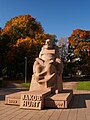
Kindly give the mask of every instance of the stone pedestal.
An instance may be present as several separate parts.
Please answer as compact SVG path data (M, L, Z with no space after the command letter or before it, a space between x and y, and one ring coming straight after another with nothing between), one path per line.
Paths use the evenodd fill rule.
M67 108L71 100L73 93L73 91L71 90L64 90L60 93L56 94L52 94L46 97L45 100L45 107L48 108Z
M64 90L60 93L55 94L51 94L50 90L46 91L26 91L15 93L8 95L5 96L5 104L13 105L17 105L21 107L19 108L30 109L36 109L40 110L46 108L67 108L71 100L73 93L73 91L71 90Z
M14 105L15 105L19 106L20 104L21 94L27 93L29 91L21 91L23 92L19 92L11 94L5 96L5 104Z
M20 107L20 108L31 109L39 109L40 110L44 108L45 102L45 96L46 98L49 94L50 96L50 91L29 91L31 92L21 94Z

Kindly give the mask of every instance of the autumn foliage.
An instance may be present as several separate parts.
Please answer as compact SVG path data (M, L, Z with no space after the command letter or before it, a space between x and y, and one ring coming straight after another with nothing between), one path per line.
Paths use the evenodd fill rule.
M83 30L79 29L76 29L76 31L75 29L69 38L69 43L73 49L74 51L74 53L78 53L82 51L89 50L90 50L90 31Z
M38 55L41 48L44 43L47 36L44 32L44 31L40 23L36 21L37 20L30 15L22 15L15 17L11 19L6 23L5 27L1 30L0 31L0 51L3 51L0 54L1 58L0 65L1 66L0 70L4 76L4 74L7 74L8 77L12 79L14 79L22 73L24 76L24 66L25 58L23 57L27 57L28 59L28 76L29 80L32 73L32 66L35 59ZM2 72L3 71L5 72ZM13 78L12 77L13 75Z
M85 74L89 75L90 67L90 31L78 29L77 29L73 31L71 35L68 39L69 39L69 51L73 51L70 53L73 53L73 55L71 59L73 60L71 61L75 61L75 62L76 66L75 64L75 69L77 69L78 71L78 69L82 71L84 75ZM74 60L76 59L77 61Z
M40 23L36 21L37 20L30 15L26 15L22 16L18 16L13 18L7 22L3 30L3 33L8 34L11 38L12 42L16 42L14 41L20 38L24 38L28 36L28 37L32 38L36 37L34 36L39 33L40 34L44 33L44 31Z

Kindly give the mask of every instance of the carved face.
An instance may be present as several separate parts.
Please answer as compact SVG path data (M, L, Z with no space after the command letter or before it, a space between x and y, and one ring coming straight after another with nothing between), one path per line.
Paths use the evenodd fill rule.
M45 43L45 47L47 48L51 48L52 47L52 43L50 39L47 39Z

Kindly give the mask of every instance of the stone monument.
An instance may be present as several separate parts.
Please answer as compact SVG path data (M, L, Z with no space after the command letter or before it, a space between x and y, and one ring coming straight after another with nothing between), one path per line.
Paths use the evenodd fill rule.
M55 44L54 46L52 42L50 39L47 39L44 46L43 46L41 51L39 55L39 58L36 58L36 61L34 62L33 69L33 73L31 82L30 91L37 90L44 90L51 89L51 92L61 92L63 88L62 82L62 78L60 77L62 77L63 67L62 61L61 61L59 53L58 48Z
M44 46L42 48L40 54L39 52L39 57L37 58L36 59L33 66L33 73L30 88L30 90L28 91L21 92L8 95L6 95L5 100L5 104L21 105L20 106L20 108L31 109L42 109L46 107L55 108L67 108L70 101L72 97L73 91L71 90L63 90L62 74L63 70L63 64L60 58L59 51L58 47L54 44L53 43L50 39L47 39Z

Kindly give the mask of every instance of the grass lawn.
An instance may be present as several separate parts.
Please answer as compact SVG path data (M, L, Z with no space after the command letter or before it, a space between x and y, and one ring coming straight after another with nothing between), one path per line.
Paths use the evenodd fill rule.
M30 85L30 83L21 83L21 85L25 87L29 87Z
M90 90L90 81L81 81L77 83L77 90Z

